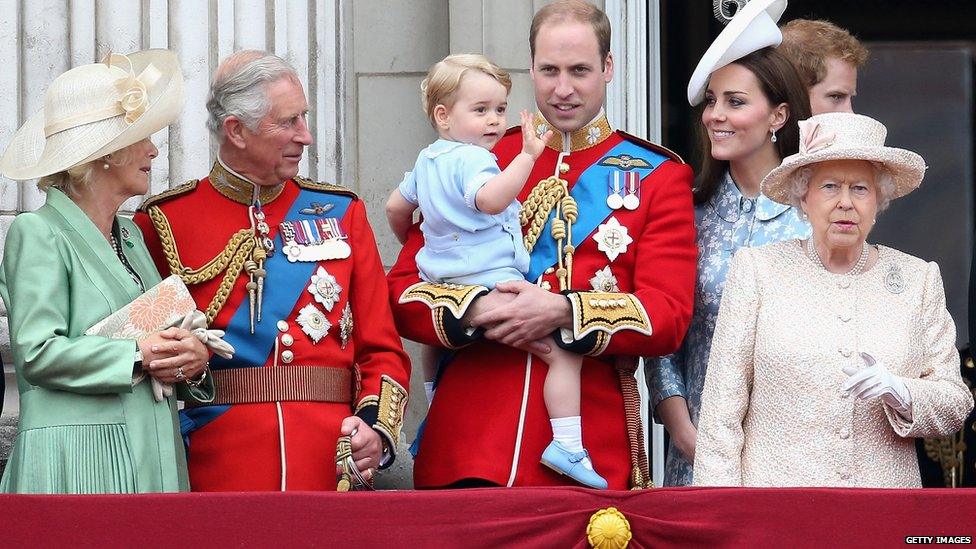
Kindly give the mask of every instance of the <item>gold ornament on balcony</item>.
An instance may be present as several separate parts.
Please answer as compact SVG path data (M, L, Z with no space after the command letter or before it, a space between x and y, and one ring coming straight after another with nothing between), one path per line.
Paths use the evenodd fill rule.
M628 521L625 516L614 507L609 507L598 511L591 516L586 530L588 543L596 549L624 549L628 544L632 537L631 529Z

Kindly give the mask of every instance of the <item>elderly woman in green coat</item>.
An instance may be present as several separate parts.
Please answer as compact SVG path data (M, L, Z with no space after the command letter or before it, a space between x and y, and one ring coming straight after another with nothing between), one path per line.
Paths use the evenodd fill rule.
M73 68L55 79L45 94L44 108L17 131L0 162L0 173L14 180L40 179L37 185L48 194L43 208L17 216L8 233L0 276L0 294L7 307L20 399L20 415L17 438L0 486L0 491L26 493L120 493L184 491L188 489L185 456L176 415L176 395L156 400L146 375L164 383L177 383L178 391L205 401L213 398L212 384L206 378L207 348L187 330L171 328L137 341L85 335L85 331L161 281L134 223L116 214L125 199L147 193L151 160L159 153L148 137L176 119L183 105L182 78L175 53L164 50L148 50L125 56L113 55L100 63Z

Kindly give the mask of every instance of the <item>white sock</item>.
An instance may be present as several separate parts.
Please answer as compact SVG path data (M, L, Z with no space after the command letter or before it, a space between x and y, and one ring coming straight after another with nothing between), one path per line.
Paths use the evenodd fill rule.
M550 420L553 432L553 439L570 452L575 453L585 451L582 444L581 423L581 416L571 416L560 418L551 418ZM592 470L592 465L589 458L584 458L582 462L586 468Z
M435 390L434 387L434 383L431 381L425 381L423 384L427 399L429 405L432 401Z

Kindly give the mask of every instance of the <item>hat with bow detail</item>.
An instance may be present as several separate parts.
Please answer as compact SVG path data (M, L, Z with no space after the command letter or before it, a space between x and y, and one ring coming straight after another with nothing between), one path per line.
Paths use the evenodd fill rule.
M45 93L43 109L35 114L17 131L0 160L0 174L15 180L29 180L60 172L114 152L148 137L171 123L178 117L183 105L183 79L176 53L163 49L150 49L127 55L109 54L103 62L81 66L68 70L53 81Z
M914 191L921 183L926 167L923 158L914 152L903 149L884 146L887 128L880 122L870 117L853 113L834 112L821 114L799 122L800 144L798 153L787 157L763 179L761 184L762 192L772 200L785 204L790 204L790 180L793 173L802 167L825 161L854 159L880 163L891 175L895 185L894 199Z

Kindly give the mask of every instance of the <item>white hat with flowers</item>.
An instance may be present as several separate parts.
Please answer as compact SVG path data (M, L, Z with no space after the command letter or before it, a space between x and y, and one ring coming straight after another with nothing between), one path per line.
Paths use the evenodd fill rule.
M60 172L111 153L144 139L170 124L178 117L183 105L183 79L176 53L163 49L150 49L126 55L109 54L103 62L85 65L68 70L53 81L45 93L43 108L33 116L16 132L0 160L0 174L15 180L29 180Z

